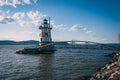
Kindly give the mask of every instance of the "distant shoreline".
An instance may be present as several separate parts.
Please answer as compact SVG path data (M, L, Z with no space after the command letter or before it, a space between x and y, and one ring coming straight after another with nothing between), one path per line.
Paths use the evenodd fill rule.
M17 41L5 40L0 40L0 45L34 45L39 43L39 41L34 40L22 41Z
M27 45L31 44L29 45L33 44L34 45L39 43L40 42L36 40L32 40L20 41L8 40L0 40L0 45L25 45L29 44ZM109 44L114 45L120 45L120 43L102 43L100 44L105 44L105 45ZM68 43L66 42L62 41L64 42L58 41L56 42L55 40L55 43Z
M6 40L0 40L0 45L38 45L39 43L40 42L36 40L32 40L22 41L18 41ZM68 43L66 42L55 42L56 45L68 45Z

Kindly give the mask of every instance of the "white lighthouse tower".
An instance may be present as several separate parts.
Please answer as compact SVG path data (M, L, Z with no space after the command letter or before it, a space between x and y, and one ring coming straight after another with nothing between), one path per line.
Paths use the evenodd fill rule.
M39 53L43 54L41 53L52 53L56 50L54 46L54 43L52 42L51 35L51 30L52 28L50 26L50 17L49 19L49 23L47 19L44 19L43 22L39 28L40 30L40 38L39 47L31 48L25 48L22 50L17 51L16 53L24 54L29 53L34 54Z
M51 29L52 29L50 26L50 17L49 19L49 23L47 19L44 19L43 22L39 28L40 30L40 36L39 34L40 38L40 44L39 42L40 47L48 44L52 43L51 33Z

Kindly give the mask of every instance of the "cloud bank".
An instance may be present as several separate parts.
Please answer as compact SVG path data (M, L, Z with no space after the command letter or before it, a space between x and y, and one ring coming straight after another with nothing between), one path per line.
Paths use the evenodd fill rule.
M0 19L0 23L7 24L15 24L21 26L35 25L36 26L40 25L41 22L43 18L45 18L47 15L41 13L37 11L22 12L17 12L12 15L9 15L8 11L5 12L1 11Z
M0 6L11 6L15 8L18 6L16 5L20 5L31 4L33 1L35 3L39 0L0 0Z

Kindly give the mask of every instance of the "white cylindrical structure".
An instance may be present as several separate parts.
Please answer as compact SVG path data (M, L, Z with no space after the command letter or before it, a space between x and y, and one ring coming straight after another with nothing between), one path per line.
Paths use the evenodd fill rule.
M40 36L39 34L40 38L40 44L38 45L42 46L45 45L49 43L52 43L51 33L51 29L52 29L50 26L50 20L48 24L48 20L46 19L44 19L42 25L39 27L40 31Z

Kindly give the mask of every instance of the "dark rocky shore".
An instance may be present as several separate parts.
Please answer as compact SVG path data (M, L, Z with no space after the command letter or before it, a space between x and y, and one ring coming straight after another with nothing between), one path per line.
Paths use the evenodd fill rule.
M114 53L109 56L113 58L113 59L112 63L108 64L105 64L107 65L99 70L99 71L92 75L93 76L89 79L92 80L120 80L120 52L116 52L118 53Z

